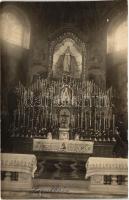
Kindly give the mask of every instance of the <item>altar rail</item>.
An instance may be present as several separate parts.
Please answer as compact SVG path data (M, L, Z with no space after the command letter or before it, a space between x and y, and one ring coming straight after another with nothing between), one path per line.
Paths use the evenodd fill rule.
M89 188L91 191L95 191L99 192L100 191L112 194L119 194L117 193L123 194L127 194L128 192L128 159L118 158L110 158L94 157L90 157L87 162L86 165L86 167L87 171L85 179L90 179L90 184Z
M21 190L25 190L32 189L33 185L33 179L35 170L36 172L37 166L37 161L35 155L21 154L2 153L1 160L1 175L2 183L1 181L2 189L3 190L16 190L20 189Z

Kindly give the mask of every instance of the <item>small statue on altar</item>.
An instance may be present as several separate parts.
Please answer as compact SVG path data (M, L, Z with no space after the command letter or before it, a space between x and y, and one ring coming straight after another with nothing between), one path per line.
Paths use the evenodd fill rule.
M85 133L84 128L81 132L80 138L82 141L85 137Z
M64 87L61 92L61 100L62 104L69 104L71 99L71 91L67 88L69 87Z
M76 141L79 140L79 134L77 132L75 135L75 138L74 138Z
M50 132L48 132L47 137L47 139L52 140L52 133Z
M65 143L62 143L61 148L62 150L66 150L66 148Z
M41 138L42 136L45 140L46 136L45 129L43 127L41 130Z

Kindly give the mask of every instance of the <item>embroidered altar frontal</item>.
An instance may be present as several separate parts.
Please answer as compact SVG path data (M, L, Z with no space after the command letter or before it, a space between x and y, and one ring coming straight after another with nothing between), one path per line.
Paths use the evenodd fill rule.
M77 153L84 154L82 153L87 154L92 154L93 152L93 148L94 142L88 141L69 141L71 140L65 141L54 140L42 139L33 139L33 151L37 151L58 152Z

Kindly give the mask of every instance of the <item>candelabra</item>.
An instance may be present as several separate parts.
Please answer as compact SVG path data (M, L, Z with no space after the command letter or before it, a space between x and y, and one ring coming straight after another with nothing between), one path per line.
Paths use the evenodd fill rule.
M48 79L43 79L37 78L33 84L27 89L19 82L18 88L18 107L16 111L15 109L14 116L13 129L17 136L34 137L41 137L45 138L48 131L58 129L60 126L59 118L60 116L59 111L64 108L69 110L70 114L70 129L74 132L80 135L81 138L88 138L94 140L102 139L103 141L109 139L110 141L110 136L115 134L115 116L112 110L112 88L105 90L100 89L93 81L83 81L72 79L72 78L56 80ZM80 133L77 133L77 130L80 130ZM81 133L83 130L83 134ZM19 134L18 136L17 131Z

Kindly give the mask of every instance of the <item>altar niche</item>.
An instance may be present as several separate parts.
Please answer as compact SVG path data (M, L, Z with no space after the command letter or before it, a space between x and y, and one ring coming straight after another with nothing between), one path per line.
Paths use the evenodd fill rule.
M56 38L55 40L51 41L49 51L49 76L51 76L54 78L59 78L63 76L61 75L68 75L74 78L79 79L86 74L82 72L85 72L86 62L85 64L86 50L85 43L82 42L76 35L71 32L65 32L65 33Z

